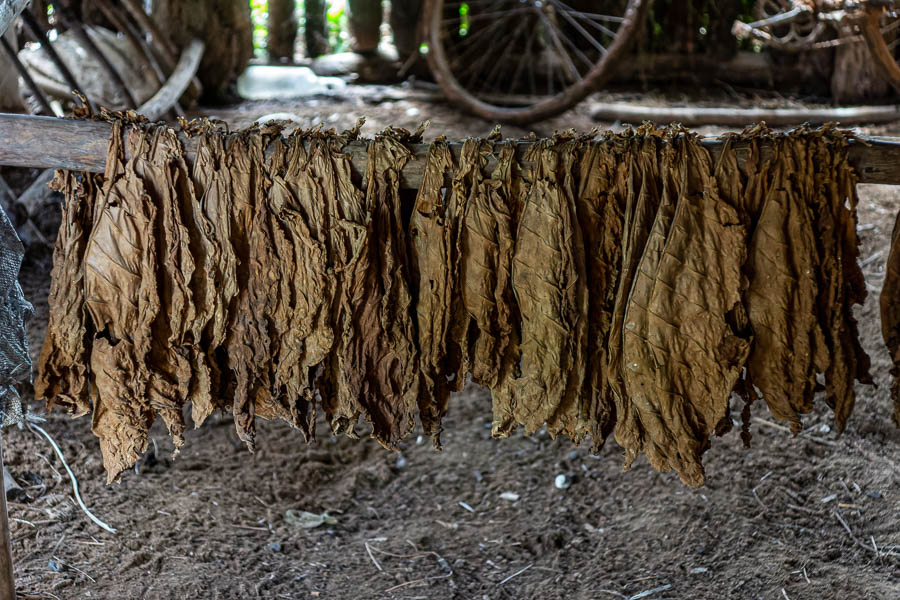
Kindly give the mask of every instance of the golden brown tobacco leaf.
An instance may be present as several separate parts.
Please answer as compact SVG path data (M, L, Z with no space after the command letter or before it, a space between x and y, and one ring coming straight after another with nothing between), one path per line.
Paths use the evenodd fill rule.
M54 250L49 297L50 317L35 380L35 398L46 401L48 406L59 405L77 417L91 412L88 378L88 367L90 359L90 342L93 332L84 303L83 272L82 268L84 253L93 220L94 202L101 180L100 176L59 171L51 185L65 196L65 202L62 208L62 222ZM117 161L110 161L109 165L118 167ZM121 138L114 133L113 139Z
M643 447L644 431L637 413L630 403L625 382L623 351L625 312L640 261L661 200L660 170L658 154L660 143L658 135L644 128L636 133L627 132L619 141L624 147L629 174L627 179L622 241L622 258L608 342L609 384L615 399L616 420L615 439L626 451L625 460L626 468L636 458L638 450Z
M56 184L66 195L64 221L54 254L50 322L36 386L38 395L80 414L91 410L110 479L132 465L146 448L148 429L158 413L181 445L183 404L190 401L197 426L216 409L233 411L238 435L253 448L256 417L282 419L312 438L319 401L333 429L354 436L360 416L372 425L372 436L389 448L412 430L417 408L425 431L437 439L451 392L460 389L468 376L493 391L493 435L507 436L519 425L580 441L590 433L596 450L612 432L626 451L626 467L643 451L657 470L675 469L689 486L704 482L701 458L712 436L730 427L728 397L733 390L744 398L745 442L749 440L749 407L759 389L774 414L796 427L822 387L840 431L853 407L853 383L871 381L851 309L865 298L865 285L857 261L855 176L847 158L847 137L832 129L773 134L761 127L727 138L715 164L698 139L679 128L644 128L593 140L568 133L533 141L520 163L515 142L467 139L455 164L445 139L431 144L417 197L406 199L399 182L420 135L389 129L367 145L368 170L355 173L345 146L359 134L305 130L283 139L277 124L225 135L207 123L187 124L185 132L198 137L192 168L173 129L131 121L115 123L104 177L59 174ZM900 366L900 310L896 310L900 260L892 250L882 301L885 339Z
M263 151L263 134L258 130L248 130L229 138L226 150L232 192L231 215L231 237L237 264L237 296L231 301L228 331L225 344L230 375L228 384L233 398L232 409L239 437L253 449L255 434L254 420L258 396L268 394L268 363L269 341L265 318L265 312L270 283L277 275L272 264L265 261L269 253L262 228L267 210L264 204L269 183L265 169Z
M462 297L471 321L466 352L473 381L491 389L493 398L493 436L506 437L518 425L513 414L512 399L512 381L517 377L520 353L518 307L513 292L511 275L520 205L525 187L518 174L515 143L507 143L501 147L497 166L489 179L483 181L471 198L466 211L462 236Z
M853 379L870 384L869 360L858 342L852 306L865 300L864 282L857 262L858 244L855 229L855 177L848 162L844 137L828 129L814 132L799 131L772 139L773 153L772 159L757 162L746 188L745 203L751 225L751 235L745 272L749 281L745 302L755 339L747 364L747 374L777 418L789 421L794 432L801 429L800 415L811 411L818 373L826 374L826 401L834 409L837 428L841 431L854 402ZM756 146L762 138L754 137L750 146ZM752 153L760 157L758 147Z
M615 427L615 400L609 384L609 367L608 348L618 281L622 260L621 244L627 189L627 163L609 140L601 142L589 144L582 159L580 169L580 187L576 204L579 222L584 240L589 309L584 402L580 418L590 430L594 453L598 451Z
M146 449L148 430L154 419L154 408L150 400L152 380L157 375L153 370L153 324L162 309L158 292L158 253L156 234L157 208L144 185L143 171L135 172L135 166L150 150L143 130L129 131L127 142L133 159L126 165L116 158L121 154L111 146L104 186L100 193L93 227L85 252L83 269L86 306L96 332L93 340L90 363L91 381L94 391L93 431L100 439L105 465L110 482L132 465Z
M892 234L891 247L885 271L885 277L880 299L883 338L890 352L893 363L891 374L893 378L891 393L893 404L893 419L896 425L900 428L900 214L899 212Z
M861 346L852 306L863 304L867 294L864 276L859 264L859 246L856 211L858 200L856 192L857 178L847 158L847 138L830 128L814 132L804 132L806 139L804 144L794 144L795 150L805 152L805 167L815 174L806 181L805 197L810 198L815 221L816 237L820 259L818 309L827 347L823 356L826 362L817 364L818 371L824 371L826 392L825 402L833 410L837 431L842 432L855 403L854 380L870 385L874 382L869 372L871 361Z
M525 158L535 163L532 175L534 180L519 221L512 271L513 288L521 316L521 375L513 384L514 416L530 435L545 424L551 437L564 432L574 439L580 436L577 425L584 377L587 324L587 294L583 244L577 220L570 174L577 158L578 142L552 140L536 143Z
M450 392L450 378L457 376L463 359L457 347L455 352L449 348L451 324L454 315L453 304L459 301L458 275L460 255L459 238L466 197L444 189L444 177L453 167L453 161L448 144L440 140L431 145L409 225L411 289L416 299L416 321L420 371L419 412L424 432L432 437L439 446L440 423L448 403Z
M657 470L675 469L686 484L697 487L705 480L700 458L709 445L709 437L727 414L729 398L749 350L749 341L738 336L729 323L729 315L741 304L740 270L745 258L745 232L736 210L717 195L708 155L694 136L684 135L670 138L663 152L661 201L636 274L624 317L623 355L626 387L631 407L643 427L642 448L625 447L630 456L642 449Z
M223 373L215 352L225 343L230 305L238 292L237 261L232 244L231 221L232 190L229 170L226 168L225 141L221 135L211 132L200 137L192 177L194 181L196 204L193 210L194 217L204 250L205 262L195 275L200 289L195 293L195 298L203 298L205 321L199 336L195 337L197 349L195 378L192 393L192 419L196 428L217 409L224 409Z
M411 155L405 144L412 140L404 130L386 130L370 144L364 212L358 214L355 223L364 227L365 235L342 268L341 310L338 325L342 330L341 339L337 341L329 376L332 382L329 389L334 395L326 407L333 429L351 434L359 416L363 416L373 426L372 436L386 447L391 448L413 429L418 385L418 360L408 280L409 266L399 190L399 174Z

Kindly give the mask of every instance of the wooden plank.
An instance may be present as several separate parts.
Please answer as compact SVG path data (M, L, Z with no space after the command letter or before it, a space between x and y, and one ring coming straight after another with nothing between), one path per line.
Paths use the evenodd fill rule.
M103 172L111 124L103 122L68 120L46 117L0 113L0 165L40 168L60 168L93 172ZM900 185L900 138L862 138L851 143L850 159L862 183ZM408 163L402 172L401 183L405 188L417 188L422 178L429 144L417 144L412 148L416 159ZM342 149L350 156L354 169L361 174L365 173L367 161L366 143L352 142ZM703 144L715 158L723 147L724 143L716 138L703 139ZM181 137L190 161L196 149L196 141ZM734 144L740 161L745 160L748 154L748 144ZM517 156L522 160L531 142L518 142ZM451 150L457 160L462 143L451 143ZM496 155L487 162L486 171L490 172L496 165ZM763 154L771 150L763 142Z
M16 53L5 37L0 36L0 47L13 65L27 86L32 90L42 109L47 115L53 115L55 114L46 96L43 91L35 82L26 68L21 62Z

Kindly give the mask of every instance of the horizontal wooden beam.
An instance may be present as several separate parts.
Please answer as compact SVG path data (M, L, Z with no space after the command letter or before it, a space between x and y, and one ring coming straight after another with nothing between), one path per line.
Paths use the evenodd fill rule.
M103 122L68 120L58 118L0 113L0 165L37 168L59 168L79 171L100 172L104 170L111 124ZM850 158L861 183L900 185L900 138L861 138L851 143ZM401 175L401 185L406 188L417 188L421 182L429 144L417 144L412 147L416 160L408 162ZM367 162L367 150L365 142L351 142L342 150L350 155L353 166L360 173L365 173ZM721 151L723 141L711 138L702 142L715 158ZM196 149L196 140L182 138L190 161ZM747 144L737 144L738 159L742 160L747 156L748 148ZM519 142L517 154L522 159L531 142ZM451 143L451 151L457 159L462 143ZM494 158L488 162L487 171L491 170L496 163ZM763 153L768 150L763 142Z

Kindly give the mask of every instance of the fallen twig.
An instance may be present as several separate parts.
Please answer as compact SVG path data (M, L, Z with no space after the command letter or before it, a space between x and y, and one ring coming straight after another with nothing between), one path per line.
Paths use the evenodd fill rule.
M834 441L806 435L802 433L800 434L794 434L788 427L777 424L755 416L751 418L753 422L781 431L793 434L796 437L820 444L831 446L837 446L840 444Z
M672 588L672 584L666 584L655 588L641 592L630 597L628 600L637 600L648 597L654 594L661 592L666 591Z
M77 479L66 461L60 448L50 435L42 428L33 422L29 422L28 425L31 429L43 435L49 442L58 456L67 472L72 482L75 497L78 504L84 513L97 525L111 533L116 534L116 529L110 526L95 516L86 506L80 495L79 487Z
M868 551L873 552L878 556L878 552L877 547L874 543L874 536L872 540L873 542L873 547L871 548L863 544L855 535L852 531L847 523L843 518L837 511L833 511L833 514L843 527L854 542L859 546L864 549Z
M501 581L498 585L503 585L517 576L532 568L533 564L530 564L525 567L514 573Z

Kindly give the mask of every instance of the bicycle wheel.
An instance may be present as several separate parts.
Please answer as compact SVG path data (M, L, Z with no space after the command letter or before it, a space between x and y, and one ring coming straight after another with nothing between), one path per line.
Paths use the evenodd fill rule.
M427 57L430 68L446 96L472 113L489 120L515 124L524 124L554 116L573 106L608 80L643 21L652 0L432 0L426 13L429 49Z
M871 53L882 73L896 91L900 92L900 14L897 3L888 3L888 6L872 6L868 7L861 23L862 32Z

